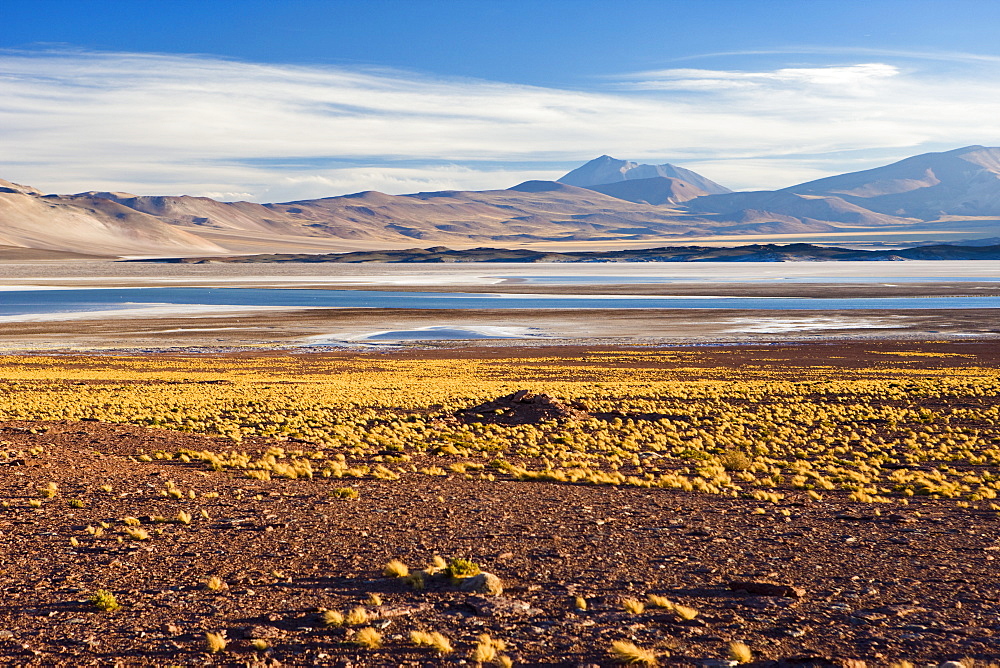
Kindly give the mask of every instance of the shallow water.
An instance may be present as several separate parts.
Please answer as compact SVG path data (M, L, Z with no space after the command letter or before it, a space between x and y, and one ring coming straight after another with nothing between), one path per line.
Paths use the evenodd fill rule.
M999 296L849 298L734 297L702 296L673 297L622 295L544 295L404 292L345 290L174 287L170 288L126 288L55 290L13 290L0 293L0 317L50 313L130 309L157 305L226 306L310 308L457 309L742 309L773 310L825 310L974 309L1000 308Z
M872 284L884 284L946 282L1000 282L1000 276L969 277L951 276L935 276L931 277L915 276L888 277L884 276L811 276L806 277L782 276L743 278L741 283L787 283ZM700 282L713 282L704 276L687 277L675 276L617 276L577 275L575 276L508 276L502 277L520 283L547 285L601 285L662 284Z

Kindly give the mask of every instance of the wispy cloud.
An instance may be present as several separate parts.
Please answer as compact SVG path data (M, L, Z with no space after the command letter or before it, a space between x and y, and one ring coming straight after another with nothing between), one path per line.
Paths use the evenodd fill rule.
M933 61L943 63L966 63L970 64L989 63L1000 63L1000 56L957 51L892 49L851 46L793 46L781 48L749 50L725 51L696 54L675 58L674 61L701 60L709 58L777 55L781 56L798 55L819 55L847 57L853 59L875 57L897 60L914 60Z
M567 167L605 152L628 159L676 162L703 169L706 176L737 188L777 187L845 169L875 166L889 153L899 158L920 150L1000 141L1000 78L994 63L979 63L945 77L888 62L860 62L827 67L790 67L758 71L672 69L622 76L617 84L595 91L560 90L464 79L444 79L388 70L267 65L196 56L0 51L0 176L57 192L115 188L145 193L183 193L272 202L371 189L397 193L421 190L502 188L528 178L555 178L561 162Z

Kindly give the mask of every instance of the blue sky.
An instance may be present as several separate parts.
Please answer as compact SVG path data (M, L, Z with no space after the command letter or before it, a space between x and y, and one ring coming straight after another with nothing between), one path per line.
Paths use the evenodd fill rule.
M325 196L366 189L400 192L454 188L503 188L528 178L553 178L596 155L685 165L733 188L775 188L832 173L867 168L912 154L973 144L1000 145L1000 42L1000 3L984 1L729 1L447 0L285 1L39 0L5 4L0 44L0 177L58 192L114 188L149 193L184 193L263 201Z

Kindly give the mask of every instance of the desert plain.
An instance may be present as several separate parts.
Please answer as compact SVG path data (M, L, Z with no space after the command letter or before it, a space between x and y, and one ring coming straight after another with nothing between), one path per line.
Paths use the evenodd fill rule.
M994 558L1000 550L1000 328L994 309L438 309L237 307L136 303L100 308L0 315L0 570L7 602L0 610L0 656L9 665L305 665L758 666L990 665L1000 659L1000 606ZM516 266L172 265L94 261L0 263L0 297L25 289L237 287L555 295L862 298L998 296L994 263L825 263L725 266Z

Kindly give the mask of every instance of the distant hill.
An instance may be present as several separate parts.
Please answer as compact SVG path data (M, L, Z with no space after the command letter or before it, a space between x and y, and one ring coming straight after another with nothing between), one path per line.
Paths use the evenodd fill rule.
M613 158L607 155L603 155L573 170L562 177L557 181L570 185L587 188L626 181L663 177L681 180L708 194L723 194L733 191L690 170L667 163L659 165L642 164Z
M30 256L16 249L101 256L192 256L277 253L310 254L373 249L402 249L423 245L522 247L557 242L564 248L579 244L676 243L697 238L811 241L828 244L875 240L897 244L900 238L931 245L945 239L967 242L1000 237L1000 148L973 147L916 156L884 167L816 180L775 191L733 192L691 171L670 165L642 165L604 156L574 170L558 181L528 181L505 190L425 192L397 196L369 190L335 197L280 203L223 202L204 197L136 195L124 192L95 191L69 195L49 195L27 186L0 180L0 259Z
M882 167L820 179L776 191L733 193L699 199L692 207L696 211L716 213L729 216L748 209L787 213L791 207L802 213L812 213L817 205L841 211L863 212L871 221L878 220L870 215L926 220L935 220L945 216L1000 216L1000 148L970 146L946 152L922 154ZM833 220L848 220L841 213Z
M416 248L400 250L368 251L331 254L283 254L192 258L168 258L135 261L196 264L209 263L274 263L297 262L324 263L434 263L505 262L529 263L618 262L774 262L797 261L893 261L916 260L1000 260L1000 245L984 247L967 247L943 245L891 250L870 251L801 244L756 244L724 248L700 246L683 246L615 251L591 251L563 252L497 248L452 249L445 247Z

